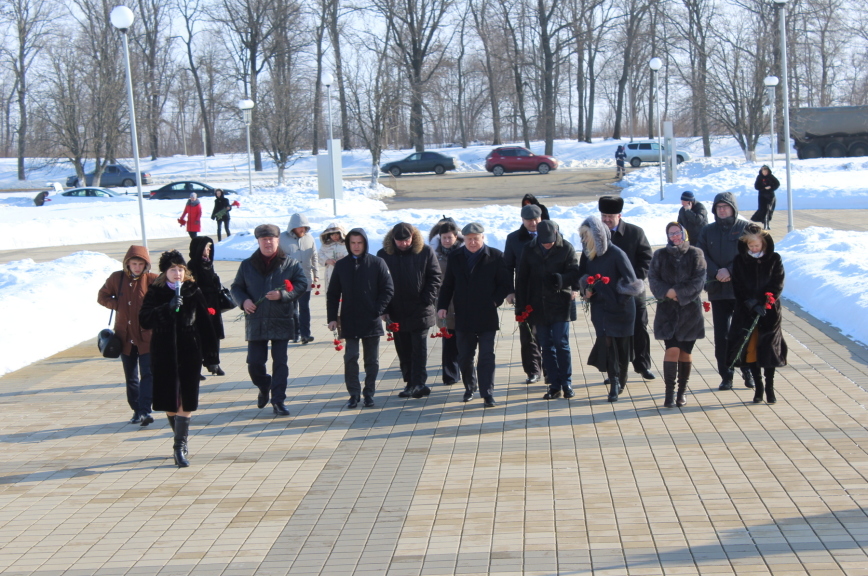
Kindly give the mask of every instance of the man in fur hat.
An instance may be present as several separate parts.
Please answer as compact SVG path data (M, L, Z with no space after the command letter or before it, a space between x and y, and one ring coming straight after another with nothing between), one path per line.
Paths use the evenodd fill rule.
M386 323L398 323L398 329L393 331L395 346L406 387L398 396L420 398L431 393L426 384L427 341L429 328L435 325L435 303L442 281L441 271L434 251L427 245L421 232L410 224L401 222L384 236L383 247L377 254L388 266L394 285L394 295L386 309Z
M644 282L647 277L653 253L649 242L642 228L624 221L621 217L624 202L621 197L604 196L599 199L598 204L601 220L611 231L611 242L626 254L634 271L636 278ZM633 297L636 310L633 338L634 357L632 362L634 371L650 381L656 376L650 371L651 364L650 353L650 339L647 328L648 318L644 288L642 293ZM626 381L621 381L622 387L626 385Z

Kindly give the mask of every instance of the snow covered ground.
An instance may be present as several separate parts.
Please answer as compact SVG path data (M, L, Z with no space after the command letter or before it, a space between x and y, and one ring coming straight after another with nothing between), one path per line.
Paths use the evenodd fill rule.
M102 254L82 252L41 265L25 260L0 266L0 315L7 326L58 326L49 337L42 330L8 331L0 339L0 375L95 336L108 320L107 311L95 303L96 293L110 272L121 265ZM868 233L809 228L776 240L788 273L784 295L861 343L868 343L868 269L863 258L868 251ZM317 198L314 160L303 156L288 173L288 184L277 188L273 165L256 178L254 195L246 194L246 157L226 155L209 160L209 184L241 190L240 207L232 211L233 236L216 246L216 257L225 260L240 260L250 255L256 246L251 230L266 221L284 228L294 212L306 213L316 235L334 220L331 201ZM0 250L125 240L136 244L140 237L138 203L134 200L67 202L34 207L31 193L0 193ZM722 157L696 159L681 165L678 184L666 185L665 200L660 202L656 166L631 172L621 184L625 219L644 228L652 244L665 243L664 226L678 215L680 191L692 189L708 208L715 193L730 190L740 198L743 215L749 216L755 208L754 179L762 162L746 163L732 140L717 141L714 151ZM394 193L383 185L371 189L366 178L344 181L345 199L338 203L338 220L348 227L362 227L368 232L372 251L378 250L389 227L400 221L410 222L426 232L444 214L452 216L462 225L475 220L485 225L488 244L502 249L507 234L517 228L520 218L517 206L491 206L469 209L457 206L427 210L388 210L381 199ZM868 162L844 158L794 162L793 183L795 209L868 207ZM614 141L600 141L590 145L561 141L556 143L556 155L567 169L596 166L613 166ZM177 222L186 200L144 201L148 238L170 238L184 235ZM144 168L159 182L191 177L202 165L202 158L175 157L145 163ZM597 213L595 202L571 207L549 206L549 212L568 240L578 245L577 227L586 216ZM456 156L460 170L480 170L490 146L478 146L465 149L447 148L440 151ZM44 306L45 296L62 284L65 298L78 302L74 317L58 322L53 307ZM345 175L369 173L369 154L358 151L344 153ZM37 170L30 181L35 184L65 177L69 169L47 167ZM14 187L14 159L0 159L0 187ZM214 199L206 197L203 201L205 234L215 230L209 217ZM700 142L680 142L678 146L698 155L701 151ZM383 161L408 155L407 150L389 152ZM785 190L778 191L778 208L786 205ZM542 143L534 143L533 150L542 153ZM784 181L780 162L775 173ZM186 252L186 238L177 246Z

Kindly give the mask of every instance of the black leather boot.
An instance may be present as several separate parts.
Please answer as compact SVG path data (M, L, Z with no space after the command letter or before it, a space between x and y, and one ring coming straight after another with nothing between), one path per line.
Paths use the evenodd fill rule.
M776 398L774 390L774 383L775 367L764 369L765 375L765 388L766 400L768 404L776 404Z
M754 385L754 394L753 403L760 403L763 401L764 385L763 379L761 373L761 369L754 364L750 368L751 375Z
M614 374L610 374L609 378L610 384L610 388L607 400L609 402L617 402L619 394L621 387L619 378Z
M663 361L663 377L665 388L665 397L663 406L666 408L674 408L674 398L677 374L678 366L678 362L667 361Z
M692 368L692 362L678 362L678 379L677 377L678 386L677 391L676 406L683 407L686 403L685 395L686 387L688 383Z
M173 447L175 464L180 468L189 467L189 462L187 458L187 442L189 427L191 419L188 417L176 416L175 417L175 428L174 443Z
M620 384L619 393L622 393L626 387L628 377L628 373L629 363L625 362L619 366L619 374L620 372L619 380Z
M411 397L418 399L430 395L431 390L429 386L422 384L424 385L419 385L414 388L411 393Z
M409 384L407 384L403 390L404 391L399 392L398 396L402 398L409 398L412 396L412 392L411 388Z
M167 415L167 417L170 427L174 434L175 428L175 416L171 415Z

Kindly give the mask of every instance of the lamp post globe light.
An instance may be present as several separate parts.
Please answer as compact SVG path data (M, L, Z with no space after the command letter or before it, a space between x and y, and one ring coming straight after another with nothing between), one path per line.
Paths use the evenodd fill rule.
M764 78L764 85L766 86L769 103L770 111L769 115L770 119L770 144L771 166L772 170L774 167L774 157L776 152L775 141L775 120L776 116L775 111L775 87L778 85L779 81L778 77L771 75Z
M659 71L662 67L663 63L661 59L654 57L649 61L649 66L652 71L652 77L654 85L655 113L657 117L657 133L659 160L659 176L660 198L662 201L664 199L663 176L663 162L662 143L661 138L662 134L659 101Z
M327 90L327 102L328 116L329 138L327 148L330 162L329 179L330 187L333 200L333 211L335 216L337 216L337 209L336 194L334 178L334 160L331 156L334 154L333 145L333 131L330 88L335 79L332 73L327 71L322 74L321 80L322 84L326 86Z
M786 169L786 176L788 212L788 232L794 231L794 213L791 180L791 157L789 113L788 78L788 62L786 36L786 24L785 17L787 0L774 0L779 10L779 30L781 50L781 70L782 92L784 142Z
M123 43L129 113L130 117L130 127L132 146L132 152L134 160L142 236L142 245L147 248L147 239L143 206L143 196L137 137L136 120L132 85L127 32L134 22L135 16L131 9L125 6L117 6L110 12L110 20L113 26L121 31Z
M248 167L248 189L250 194L253 195L252 178L251 153L250 134L250 126L252 119L252 110L255 104L251 99L243 99L239 101L238 105L243 114L243 118L246 128L247 153Z

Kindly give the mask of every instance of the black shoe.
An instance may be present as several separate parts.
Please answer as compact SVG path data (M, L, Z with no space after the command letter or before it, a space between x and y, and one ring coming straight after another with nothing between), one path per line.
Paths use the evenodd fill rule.
M561 394L561 390L549 390L543 397L543 399L548 400L555 399L559 398Z
M604 381L604 385L606 385L606 386L610 385L610 381L609 378L605 378Z
M154 422L155 421L151 414L146 414L141 417L141 421L140 425L141 427L145 427Z
M141 415L140 415L137 411L129 421L129 423L134 424L138 424L140 423L142 419Z
M574 390L571 388L565 388L563 391L563 395L565 399L569 399L575 396Z
M367 408L370 408L375 406L373 399L369 397L365 397L363 401L363 406Z
M531 384L539 382L540 378L539 374L532 374L534 375L529 375L526 379L526 384Z
M225 372L218 366L215 372L213 372L214 375L219 376L225 376Z
M496 407L496 403L493 397L488 397L484 399L484 406L487 407Z
M268 391L264 391L260 390L258 395L257 406L260 409L264 408L268 403L269 399L269 395Z
M401 398L410 398L412 395L411 387L408 384L402 391L397 394Z
M314 337L310 336L308 337L302 337L301 339L301 343L304 345L314 341Z
M644 379L648 380L652 380L656 378L656 376L651 372L647 369L642 369L644 370L636 370L636 373L640 374L643 378Z
M277 415L288 416L291 414L285 406L283 402L274 402L272 403L274 414Z
M750 389L754 389L755 387L755 382L753 377L751 374L747 374L744 380L744 384L746 388Z
M730 380L723 380L719 386L718 390L723 391L728 390L732 390L732 381Z
M355 396L351 396L346 406L346 408L351 409L358 408L359 398Z
M202 381L206 380L206 376L205 376L201 374L199 376L200 381Z
M465 391L464 395L463 396L463 402L469 402L473 397L474 392L469 391Z
M411 394L412 398L418 399L430 395L431 389L426 385L422 385L415 387Z

